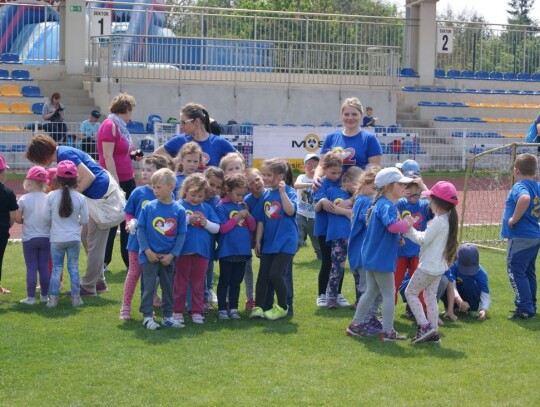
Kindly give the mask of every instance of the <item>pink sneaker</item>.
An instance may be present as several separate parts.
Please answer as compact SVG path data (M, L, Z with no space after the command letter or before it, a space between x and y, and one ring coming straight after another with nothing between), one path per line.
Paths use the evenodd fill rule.
M119 319L122 320L130 320L131 318L131 311L130 306L126 305L123 305L120 311Z
M255 300L253 299L247 299L245 303L245 310L248 311L252 311L255 307Z

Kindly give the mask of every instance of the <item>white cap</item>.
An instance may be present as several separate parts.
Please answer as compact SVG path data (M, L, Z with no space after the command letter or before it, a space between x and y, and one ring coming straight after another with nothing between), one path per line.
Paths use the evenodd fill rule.
M408 177L404 176L398 168L394 167L388 167L390 168L385 168L378 172L375 178L375 183L378 188L381 188L385 186L395 182L402 183L409 183L413 181L413 179Z
M313 153L310 153L306 155L304 159L304 163L305 163L311 159L317 159L319 162L320 158L317 154Z

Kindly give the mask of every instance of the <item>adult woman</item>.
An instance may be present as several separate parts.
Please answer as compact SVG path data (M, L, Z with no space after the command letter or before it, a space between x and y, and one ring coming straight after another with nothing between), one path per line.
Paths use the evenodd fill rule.
M41 134L34 137L29 142L25 155L28 160L38 165L50 166L52 162L59 162L65 160L72 160L77 167L79 182L77 190L90 199L101 199L107 194L111 181L107 172L87 154L75 148L64 146L60 146L50 137ZM86 272L81 282L81 295L89 295L94 296L98 293L108 291L102 272L103 268L103 260L109 229L99 229L94 219L90 217L89 223L83 227L82 238L87 254L87 265Z
M199 144L203 152L203 162L204 166L219 166L220 159L230 152L236 152L235 148L226 140L211 133L210 128L210 117L204 106L194 103L188 103L180 112L182 131L183 134L177 135L158 148L154 153L174 157L180 150L183 145L190 141L194 141Z
M99 164L104 168L108 170L110 174L119 184L121 188L126 194L126 199L128 199L131 193L136 187L131 155L135 149L129 132L125 126L131 119L133 110L136 104L135 100L132 96L125 93L121 93L113 98L109 108L110 113L100 126L96 135ZM125 222L120 223L120 249L123 261L127 269L129 264L127 249L128 232L125 229ZM110 263L112 256L112 252L116 235L117 226L110 229L104 260L106 265ZM133 156L138 159L141 158Z
M42 111L42 115L44 122L42 125L42 129L48 133L56 142L61 143L65 142L65 138L67 130L67 126L64 122L64 105L60 103L61 96L57 91L51 95L50 100L43 105Z

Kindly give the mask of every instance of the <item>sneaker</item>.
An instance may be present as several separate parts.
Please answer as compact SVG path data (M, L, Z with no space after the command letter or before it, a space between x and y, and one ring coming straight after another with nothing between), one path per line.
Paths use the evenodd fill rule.
M30 305L34 305L36 301L35 298L36 297L26 297L26 298L19 301L22 304Z
M131 318L131 309L129 305L123 305L121 308L119 316L120 321L121 320L130 320Z
M410 319L414 318L414 315L411 309L407 303L406 308L406 316L409 320Z
M326 294L322 294L318 297L317 298L316 303L317 307L327 307L327 298Z
M96 285L96 293L99 294L105 293L109 291L107 285L103 280L102 282L98 282Z
M255 307L255 300L253 299L247 299L245 303L245 311L250 311L254 309Z
M81 295L73 295L71 298L72 306L74 307L78 307L83 305L84 304L80 296Z
M362 323L358 324L354 323L352 323L346 328L345 333L349 336L370 336L366 329L366 324Z
M402 335L393 329L389 330L391 331L384 332L380 334L380 337L381 341L386 342L393 342L398 341L405 340L408 338L404 335Z
M93 296L93 297L97 296L97 293L95 292L91 292L85 289L81 286L80 287L80 295L83 296ZM69 291L64 294L67 296L71 296L71 292Z
M337 298L333 297L328 297L327 301L327 305L326 308L330 310L333 309L337 309L338 307Z
M240 320L241 318L237 309L232 309L229 311L229 315L231 319L236 320Z
M143 325L149 330L156 330L160 328L160 325L155 321L153 317L145 317L143 320Z
M221 320L229 320L229 315L228 315L226 310L219 310L218 313L218 319Z
M435 333L426 340L426 342L435 343L440 343L440 336L439 332L436 331Z
M273 308L269 310L264 312L264 315L266 319L272 320L276 320L284 317L287 316L287 310L281 308L278 304L274 304Z
M156 295L153 299L153 307L161 307L162 305L162 301L160 297Z
M366 324L366 327L368 331L371 335L375 335L379 334L383 331L383 327L382 323L377 317L373 316L371 316L369 320Z
M350 307L351 305L348 301L343 295L339 294L338 294L337 298L337 302L338 306L343 308L344 307Z
M535 318L535 314L534 313L532 314L516 308L513 312L513 314L509 317L508 318L509 320L516 319L521 319L523 320Z
M218 303L218 299L216 294L211 288L208 293L208 296L210 300L209 302L217 304Z
M431 337L436 331L428 322L427 324L426 324L422 326L418 326L416 336L410 341L414 344L415 343L420 343L425 341Z
M57 306L58 302L58 296L51 296L53 295L49 296L49 299L46 305L49 308L53 308Z
M192 322L198 324L204 324L204 318L202 314L194 313L193 312L191 319L192 317Z
M175 319L171 316L169 317L164 317L161 324L162 326L176 328L184 328L185 326L184 324Z
M257 318L261 319L265 318L265 314L262 308L257 306L255 307L254 307L249 317L250 318Z
M47 303L48 301L48 296L46 295L40 295L40 302L43 303Z
M184 318L182 313L173 313L173 318L178 322L182 324L184 324Z

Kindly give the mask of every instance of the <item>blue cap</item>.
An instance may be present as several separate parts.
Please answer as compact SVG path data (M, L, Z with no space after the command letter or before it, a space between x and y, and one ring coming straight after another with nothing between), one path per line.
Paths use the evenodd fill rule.
M479 254L478 250L476 246L472 244L463 244L459 247L457 255L458 267L460 273L464 275L472 276L476 274L479 270Z
M407 160L406 160L402 163L396 163L396 167L400 169L404 175L411 176L419 176L420 174L420 166L415 160L409 159Z

